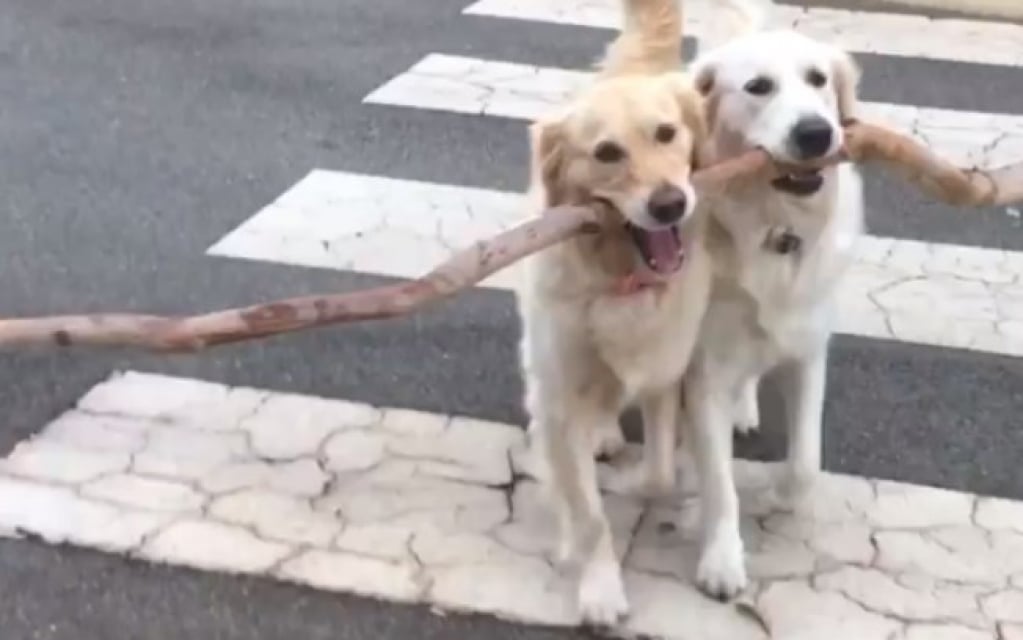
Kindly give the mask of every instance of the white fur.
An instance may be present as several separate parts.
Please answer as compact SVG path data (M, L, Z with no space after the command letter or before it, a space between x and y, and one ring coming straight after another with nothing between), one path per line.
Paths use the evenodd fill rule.
M755 147L763 147L779 160L795 163L801 159L794 155L789 142L791 131L799 119L812 115L823 117L836 131L828 154L835 153L842 145L838 98L835 91L836 71L848 62L848 56L842 51L792 31L767 31L743 36L706 53L693 63L692 71L700 82L706 79L713 83L713 93L721 97L715 107L717 152L722 155L730 155ZM752 79L759 76L769 78L777 87L769 96L752 95L743 88ZM811 69L816 69L828 75L828 83L821 87L814 87L807 83L806 74Z
M836 287L853 257L853 244L863 225L861 177L850 164L823 170L824 186L813 196L801 197L776 191L766 180L741 185L703 204L713 219L708 242L716 278L697 347L686 379L687 419L701 486L704 546L697 573L698 584L707 592L719 598L734 597L746 584L737 495L731 467L733 427L749 428L759 421L756 408L756 383L763 374L780 367L788 368L788 383L784 390L790 448L781 491L792 500L807 490L819 466L827 348L832 329ZM834 126L833 151L841 145L840 122L852 104L856 70L843 52L791 32L768 32L743 36L707 53L694 63L693 72L705 83L711 109L713 155L720 158L761 146L780 159L795 161L788 139L799 117L818 115ZM765 246L765 240L780 227L791 230L803 241L800 251L785 256ZM777 88L769 97L750 95L743 86L758 75L771 77ZM822 89L808 85L805 74L811 66L825 72L829 80Z

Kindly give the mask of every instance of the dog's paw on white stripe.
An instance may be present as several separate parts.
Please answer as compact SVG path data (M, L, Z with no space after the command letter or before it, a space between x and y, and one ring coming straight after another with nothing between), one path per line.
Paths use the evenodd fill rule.
M697 571L697 586L708 596L720 601L728 601L739 595L746 587L748 582L744 563L744 547L737 531L720 533L708 538L701 556Z
M620 570L615 562L596 562L585 568L580 579L578 593L578 607L582 625L599 628L613 628L622 623L629 614L629 607Z

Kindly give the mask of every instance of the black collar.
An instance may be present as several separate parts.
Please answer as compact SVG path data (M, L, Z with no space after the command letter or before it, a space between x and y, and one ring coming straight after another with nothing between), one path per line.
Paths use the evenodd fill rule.
M771 181L772 187L779 191L799 197L806 197L817 193L823 185L824 179L819 171L814 171L810 172L806 172L786 174Z

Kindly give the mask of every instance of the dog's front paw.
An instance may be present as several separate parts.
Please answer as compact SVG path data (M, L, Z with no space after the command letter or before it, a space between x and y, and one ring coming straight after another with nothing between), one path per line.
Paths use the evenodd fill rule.
M738 398L734 408L734 414L733 419L735 430L744 435L749 435L754 432L759 430L760 424L758 401L756 386L752 384L748 384Z
M629 607L620 570L615 563L610 561L593 564L584 570L580 579L578 593L578 605L581 623L586 626L598 628L613 628L620 624L628 616Z
M734 423L734 430L743 436L749 436L760 430L759 420L745 420L741 418L737 418Z
M749 436L760 430L759 417L755 414L751 417L747 414L739 414L735 416L734 427L735 431L744 436Z
M597 467L598 484L602 490L618 495L639 496L645 492L646 476L646 470L642 460L636 461L616 461L616 464L601 464Z
M718 534L708 540L701 555L697 571L697 586L708 596L720 601L732 600L747 587L747 578L744 563L744 551L742 542L737 532L726 534Z

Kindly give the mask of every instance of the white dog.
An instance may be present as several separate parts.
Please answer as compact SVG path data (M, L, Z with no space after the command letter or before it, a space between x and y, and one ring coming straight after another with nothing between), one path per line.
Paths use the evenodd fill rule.
M760 179L733 186L724 195L701 201L712 216L707 240L715 272L711 298L685 384L687 415L700 485L704 539L696 580L705 593L720 599L732 598L746 586L743 545L739 530L739 504L732 472L732 428L751 429L758 425L757 386L760 376L783 365L791 371L784 393L787 414L788 458L780 488L781 495L791 501L803 496L821 463L821 425L825 388L826 361L836 289L853 256L854 243L863 226L861 178L853 166L844 164L815 171L797 172L769 182ZM706 97L711 156L720 160L760 146L782 161L797 164L829 156L843 145L842 121L853 116L859 71L847 53L790 31L759 31L739 36L699 56L692 67L699 91Z

